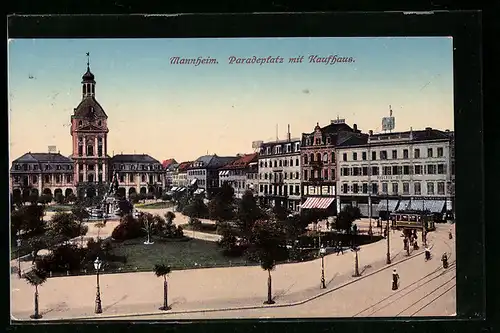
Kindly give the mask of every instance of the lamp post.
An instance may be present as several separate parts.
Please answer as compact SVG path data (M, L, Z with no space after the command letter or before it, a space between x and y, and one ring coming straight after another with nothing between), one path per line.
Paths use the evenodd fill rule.
M360 276L359 269L359 265L358 250L356 242L354 242L354 246L353 247L355 254L355 262L354 273L353 277L358 277ZM354 231L354 237L356 238L357 233L357 229L355 230Z
M320 251L322 269L321 270L321 288L324 289L326 288L325 280L324 267L324 257L326 253L326 248L323 246L322 245L320 249L319 253Z
M21 266L20 253L20 249L22 242L21 238L20 237L20 233L18 233L18 237L16 242L17 242L17 257L18 267L18 276L20 279L22 275L21 272Z
M97 289L95 303L95 313L97 314L102 313L102 307L100 295L99 276L99 269L100 271L102 265L102 261L101 261L98 256L94 262L94 267L96 271L97 283Z
M386 195L386 203L387 209L386 214L387 212L386 225L387 244L386 263L387 264L391 264L390 247L390 241L389 222L389 198L387 194Z

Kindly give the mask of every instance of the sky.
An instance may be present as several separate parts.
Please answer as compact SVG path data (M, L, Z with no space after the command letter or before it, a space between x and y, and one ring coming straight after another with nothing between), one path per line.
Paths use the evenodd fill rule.
M453 43L451 37L393 38L356 38L163 39L9 39L8 58L10 149L9 163L27 152L48 152L48 145L55 145L64 156L71 155L70 117L81 100L81 76L86 72L87 56L90 52L90 67L96 79L96 97L108 116L108 154L146 153L161 161L174 157L178 162L192 160L208 153L224 156L253 152L251 141L285 139L289 124L292 137L300 137L303 132L312 132L316 123L325 126L338 117L366 132L381 132L382 117L389 116L389 104L395 118L395 132L428 127L453 130ZM253 58L281 57L284 63L230 63L229 58ZM217 64L171 64L171 57L216 59ZM309 56L330 57L330 63L309 63ZM289 63L289 58L304 56L303 63Z

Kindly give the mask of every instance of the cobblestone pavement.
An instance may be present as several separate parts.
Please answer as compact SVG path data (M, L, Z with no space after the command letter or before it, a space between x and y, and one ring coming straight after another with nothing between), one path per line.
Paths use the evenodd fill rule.
M231 308L245 306L260 306L266 297L267 273L257 266L173 271L169 278L169 298L173 311L194 311L201 309ZM151 272L138 273L106 274L101 276L101 296L103 303L103 316L116 314L149 313L155 312L162 302L162 281ZM39 288L40 300L40 310L45 319L66 319L85 316L92 316L95 296L95 276L77 276L52 278ZM277 304L287 305L316 295L322 291L319 287L321 259L308 262L279 265L273 273L273 293ZM355 290L357 295L346 293L347 301L352 303L351 311L344 305L328 315L346 315L368 304L368 300L379 301L390 288L390 269L365 278L339 290ZM401 266L402 288L413 279L417 280L439 265L440 253L445 251L454 253L454 241L447 241L447 235L450 225L438 226L438 231L429 234L429 243L434 245L435 259L423 266L423 257L415 253ZM325 260L325 278L330 290L352 280L354 258L352 252L347 252L343 255L326 255ZM33 308L33 288L13 275L11 280L12 296L12 315L18 319L27 319L31 313ZM360 247L359 255L360 271L364 277L385 266L386 240ZM407 258L402 249L402 242L396 233L391 233L391 254L394 262ZM309 316L321 316L323 310L309 309ZM334 300L339 291L335 291L329 294ZM327 295L320 298L318 302L330 299ZM430 292L428 287L419 292ZM266 311L278 311L278 309L266 309ZM386 315L395 315L393 310Z

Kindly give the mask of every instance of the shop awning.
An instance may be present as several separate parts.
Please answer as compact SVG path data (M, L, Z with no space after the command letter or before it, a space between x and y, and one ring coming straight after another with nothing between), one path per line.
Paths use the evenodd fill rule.
M387 211L391 212L395 211L396 208L399 202L399 200L386 200L382 199L379 203L377 209L379 211Z
M228 170L223 170L225 171L220 171L219 174L219 176L226 176L230 173L229 172Z
M196 194L201 194L206 190L202 188L198 189L193 193Z
M301 205L301 209L326 209L332 204L335 199L336 198L324 197L310 197L306 199L306 201Z
M182 187L177 190L180 192L182 192L186 190L186 188L184 187Z
M400 203L399 204L397 210L400 211L404 210L408 210L410 206L410 200L402 200L398 202Z
M171 188L171 192L174 192L178 190L178 187L175 186Z
M409 209L419 211L426 210L430 211L432 213L442 213L444 209L446 202L446 200L412 200L411 203L411 208Z

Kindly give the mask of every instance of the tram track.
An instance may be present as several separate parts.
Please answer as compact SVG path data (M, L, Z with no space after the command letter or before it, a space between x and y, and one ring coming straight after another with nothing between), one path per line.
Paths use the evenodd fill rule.
M441 277L450 273L455 272L455 265L453 261L447 270L443 270L442 267L438 267L433 271L415 281L408 285L400 289L395 293L390 294L389 296L385 297L353 315L353 317L360 317L377 316L377 313L394 304L398 302L404 302L406 297L407 298L411 297L415 292L431 283L433 281ZM454 279L455 275L451 278Z

